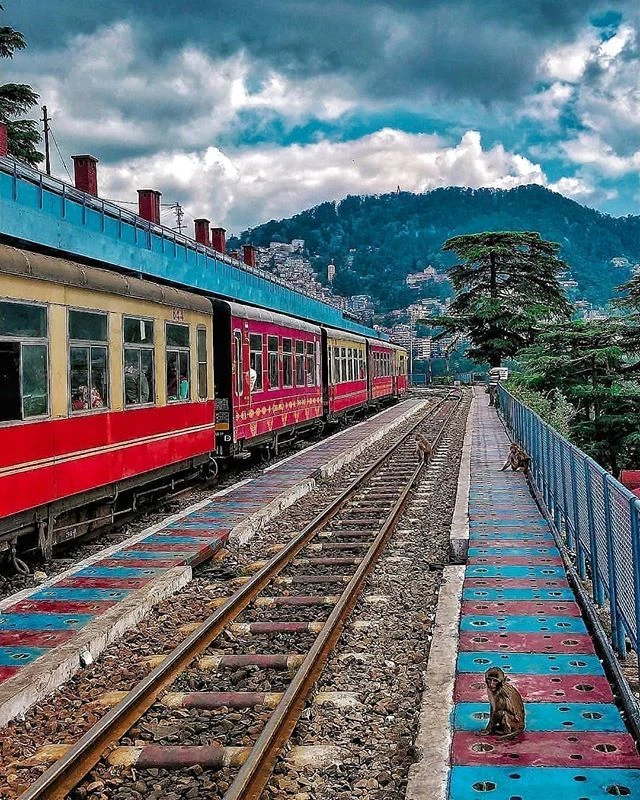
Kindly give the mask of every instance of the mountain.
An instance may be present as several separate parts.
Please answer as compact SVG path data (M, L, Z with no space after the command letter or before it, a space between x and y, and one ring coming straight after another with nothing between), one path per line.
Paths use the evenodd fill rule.
M405 285L406 275L431 265L442 270L453 263L452 256L441 252L442 244L451 236L489 230L532 230L561 245L560 257L566 262L578 287L570 290L572 299L583 299L602 307L616 294L615 287L629 279L632 265L640 262L640 215L615 218L591 209L540 186L530 185L509 190L452 188L437 189L423 194L404 192L375 196L349 196L339 202L326 202L287 219L271 221L244 232L235 241L267 247L271 241L288 242L294 239L304 239L308 253L322 280L326 280L326 265L332 262L338 267L333 287L341 294L370 294L378 301L381 311L404 307L419 295ZM420 296L440 296L448 285L429 282ZM629 263L614 267L612 258L627 259Z

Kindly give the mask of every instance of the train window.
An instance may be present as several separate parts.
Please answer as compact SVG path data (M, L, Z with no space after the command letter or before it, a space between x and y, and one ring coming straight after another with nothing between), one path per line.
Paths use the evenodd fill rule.
M106 313L73 310L69 309L68 317L70 380L70 403L72 412L106 408L109 404L108 389L108 322Z
M188 325L182 325L171 323L166 323L165 333L166 337L166 388L168 401L184 401L190 399L190 330Z
M345 382L347 379L347 366L346 361L347 357L346 352L346 348L341 346L340 350L341 358L341 368L340 370L341 382Z
M358 350L359 370L359 376L360 380L366 379L366 367L363 350Z
M283 354L283 387L293 387L293 367L292 340L289 338L283 338L282 342Z
M124 354L124 393L126 406L153 403L155 398L154 351L154 326L153 321L124 317L123 322Z
M340 367L339 348L335 346L331 348L332 352L332 381L334 385L338 384L340 381Z
M278 336L267 336L268 360L268 373L269 389L275 389L279 388L279 370L278 347Z
M47 312L46 307L21 303L0 302L0 422L18 420L47 415L49 411L48 396L48 367Z
M305 386L305 342L297 340L296 343L296 386Z
M347 348L347 380L352 382L353 378L353 348Z
M197 349L198 371L198 397L205 400L208 396L208 368L207 345L207 333L205 328L199 327L196 332L197 336Z
M251 391L259 391L263 389L263 342L262 335L258 334L250 334L249 340L250 356ZM251 372L255 373L255 380Z
M239 398L243 393L243 367L242 344L242 336L241 332L236 330L234 333L234 359L235 365L236 393Z
M312 386L316 384L315 347L313 342L307 342L307 385Z

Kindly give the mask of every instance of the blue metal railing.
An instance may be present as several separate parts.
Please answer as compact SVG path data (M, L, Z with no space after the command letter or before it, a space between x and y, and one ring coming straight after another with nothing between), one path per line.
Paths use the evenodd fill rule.
M640 604L640 501L591 458L557 432L530 409L500 386L499 393L501 413L514 438L531 455L531 477L557 529L564 537L567 547L575 556L575 564L580 578L590 580L593 599L599 606L608 603L611 622L611 640L615 650L622 657L626 656L625 636L638 654L639 646Z

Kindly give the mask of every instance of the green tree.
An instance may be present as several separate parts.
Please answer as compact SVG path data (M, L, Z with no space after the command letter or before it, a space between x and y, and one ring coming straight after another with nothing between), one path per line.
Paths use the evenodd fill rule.
M617 475L620 468L635 460L640 439L640 387L633 378L640 370L635 326L622 319L608 319L599 321L576 320L550 326L538 335L535 344L521 352L519 358L524 370L519 380L522 384L546 396L558 391L573 406L575 413L569 424L572 439L594 458Z
M9 153L16 158L32 166L36 166L44 157L37 148L41 140L36 121L19 118L36 104L39 96L26 84L7 83L0 85L0 121L6 123L8 128L8 135ZM16 50L23 50L26 46L26 41L21 33L10 27L2 26L0 30L0 58L12 59ZM0 12L4 8L0 4Z
M452 332L468 337L471 344L468 356L479 362L488 362L492 367L499 366L504 358L513 356L522 348L532 343L543 322L571 317L572 308L566 299L558 282L558 275L568 267L557 256L559 245L543 240L537 232L503 231L456 236L446 241L442 250L454 252L462 262L448 269L448 274L457 293L448 314L438 319L438 323L445 329L442 335Z

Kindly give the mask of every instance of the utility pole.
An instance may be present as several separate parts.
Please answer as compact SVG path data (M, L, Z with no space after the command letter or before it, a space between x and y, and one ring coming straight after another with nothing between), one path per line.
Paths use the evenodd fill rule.
M47 175L51 175L50 155L49 140L49 125L50 119L47 112L47 106L43 104L42 108L43 114L43 119L42 117L44 135L45 155L45 167Z
M182 221L184 216L184 211L181 206L179 202L176 202L174 207L174 212L176 216L176 225L175 227L181 235L183 227Z

